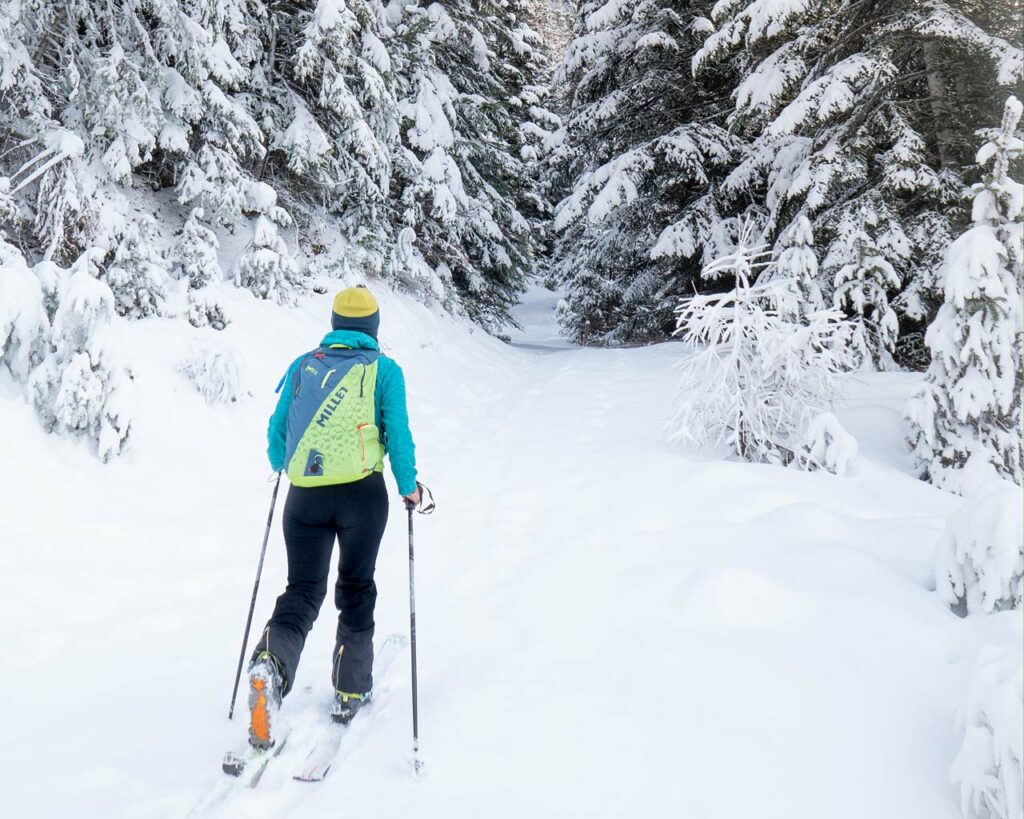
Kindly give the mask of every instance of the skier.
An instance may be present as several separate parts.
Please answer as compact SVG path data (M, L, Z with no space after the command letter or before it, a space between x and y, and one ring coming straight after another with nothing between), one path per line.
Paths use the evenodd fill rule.
M334 542L340 540L340 558L334 601L339 614L331 676L337 698L331 716L346 724L371 696L372 680L376 558L387 520L389 504L383 474L383 455L387 452L399 492L409 505L420 504L412 436L409 429L403 372L396 362L380 353L377 338L380 317L378 305L369 290L361 286L341 290L333 300L332 329L318 347L295 360L277 387L280 396L268 426L268 455L274 471L286 470L291 485L282 515L288 562L288 580L249 662L250 745L266 749L273 744L273 725L282 697L290 692L303 646L325 596Z

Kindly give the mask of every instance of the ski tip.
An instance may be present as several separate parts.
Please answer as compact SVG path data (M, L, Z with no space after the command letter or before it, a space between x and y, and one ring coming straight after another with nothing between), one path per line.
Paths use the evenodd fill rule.
M329 765L328 767L316 772L297 774L292 777L294 781L310 783L316 783L322 781L326 776L331 767Z

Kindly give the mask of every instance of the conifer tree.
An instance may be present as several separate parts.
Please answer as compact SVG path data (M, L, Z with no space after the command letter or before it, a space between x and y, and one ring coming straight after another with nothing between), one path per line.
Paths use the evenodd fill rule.
M858 319L853 342L862 363L872 365L884 360L894 347L898 332L898 320L889 303L889 294L900 286L899 278L877 235L879 224L875 208L863 214L860 208L851 207L842 215L836 228L837 239L831 245L823 266L832 277L835 305Z
M578 340L614 342L662 337L671 330L674 305L698 277L702 261L713 259L724 246L716 239L720 224L707 193L738 158L742 143L724 130L716 109L715 82L698 85L689 75L688 60L699 43L692 28L700 9L674 0L581 3L561 73L571 92L563 142L556 152L571 189L557 207L554 225L558 233L552 276L567 288L563 324Z
M508 321L508 310L525 281L536 244L524 212L532 187L521 156L521 96L525 76L507 59L514 51L516 21L512 5L483 0L460 0L454 3L405 7L394 22L403 78L400 101L404 150L396 164L396 195L402 209L401 220L415 232L415 251L442 286L452 287L463 309L474 319L493 330Z
M175 188L183 222L198 207L211 229L235 232L248 217L271 217L262 201L265 187L301 232L310 229L345 241L345 260L419 288L493 328L500 326L531 264L548 211L529 169L554 118L544 109L537 38L523 20L523 0L461 0L457 4L383 5L381 0L173 0L91 3L80 0L12 0L0 10L0 172L18 212L18 238L31 264L41 259L68 266L90 247L109 249L100 269L115 290L118 311L134 318L158 313L162 287L156 276L165 235L153 243L140 201L147 189ZM144 278L138 299L124 291ZM272 245L266 218L258 233Z
M768 236L777 238L799 214L810 220L819 244L819 259L847 257L840 265L822 265L823 276L855 262L847 245L852 234L873 258L884 258L892 269L861 270L877 283L870 288L877 298L870 310L859 310L868 303L841 298L864 328L862 333L874 361L884 361L891 350L900 350L893 333L919 333L941 301L936 285L937 246L962 220L963 167L970 161L963 149L975 129L995 117L1006 87L1022 82L1024 57L1005 36L1008 30L977 4L942 0L892 2L837 0L809 5L771 0L737 0L718 3L704 25L709 35L692 61L698 78L711 82L721 67L732 66L738 74L729 129L750 141L750 148L716 192L717 211L727 214L744 210L752 199L764 206ZM829 298L836 283L823 277L820 287Z
M320 192L323 205L340 214L356 238L381 233L388 211L392 150L398 138L399 124L392 59L385 42L389 34L380 0L317 0L313 9L296 11L297 30L290 44L287 38L279 37L280 60L285 61L299 94L292 98L293 118L275 144L284 151L289 169Z
M847 338L850 328L835 308L800 313L795 306L800 299L799 282L775 269L776 262L759 238L754 221L747 219L738 224L735 250L708 264L702 273L707 279L726 278L731 287L726 293L694 295L679 302L677 331L686 341L701 347L683 361L678 409L670 425L670 437L676 442L700 445L724 444L732 455L748 461L782 464L794 463L806 469L825 468L842 473L856 448L828 410L834 396L836 376L851 366Z
M779 276L792 278L799 294L799 301L794 314L799 315L824 308L824 301L818 281L819 266L814 247L813 228L806 216L801 215L794 220L783 234L779 243L780 251L775 270Z
M173 254L174 274L177 278L186 279L188 288L186 316L190 324L196 327L210 326L217 330L224 329L228 322L220 296L220 285L223 275L218 259L219 242L214 232L203 223L204 214L202 208L194 208L176 241Z
M519 92L510 101L519 124L520 140L519 156L529 180L520 191L519 208L529 222L532 241L531 270L542 277L548 269L552 242L553 188L547 172L548 158L554 149L556 134L561 127L561 118L554 112L553 74L557 64L552 49L558 47L563 28L567 31L566 15L544 4L533 4L517 0L510 0L510 7L516 16L509 43L510 52L502 57L513 73ZM552 19L556 28L548 27L547 34L554 42L545 43L545 36L533 27L537 19Z
M175 245L174 252L174 269L176 277L188 279L188 289L195 290L205 287L212 282L218 282L223 278L217 255L219 242L214 232L203 223L204 212L202 208L194 208L185 223Z
M935 585L940 599L952 608L964 610L970 614L987 614L1001 610L1020 609L1024 600L1024 512L1020 487L1007 480L981 481L967 496L962 504L950 518L936 546L933 562Z
M271 33L271 19L262 0L218 0L214 4L200 0L182 0L190 19L198 25L188 27L196 35L181 37L171 55L174 67L165 70L167 90L163 97L173 129L175 147L183 147L183 167L176 180L178 200L184 205L201 206L210 221L232 228L246 207L248 189L256 180L259 165L266 157L267 137L257 119L257 101L270 96L265 61Z
M29 382L31 402L47 431L86 437L90 441L100 459L105 462L118 455L127 447L130 431L130 414L127 404L128 379L123 369L116 362L109 340L109 328L115 313L115 298L109 287L96 277L98 261L104 253L99 249L91 249L82 255L73 267L63 289L60 304L53 319L53 331L48 353L40 365L33 370Z
M922 475L937 486L959 492L969 491L975 483L993 474L1021 484L1021 452L1022 324L1020 283L1024 265L1024 223L1022 219L1024 187L1010 175L1019 165L1024 149L1019 129L1023 105L1012 95L1006 102L1001 127L987 131L988 140L977 154L977 162L987 170L983 181L974 186L972 226L948 247L942 270L946 300L925 337L933 359L925 381L915 393L907 411L912 429L910 441Z
M43 293L38 279L29 268L21 252L15 247L7 242L0 231L0 366L5 366L16 379L24 381L31 370L41 362L46 351L49 338L49 323L43 304Z
M116 233L112 238L112 247L103 265L101 277L114 293L116 313L131 318L141 318L162 314L166 295L167 265L161 249L158 245L157 227L154 218L144 214L135 218L126 220L115 228Z
M300 271L285 242L278 232L278 227L287 227L290 223L286 212L274 206L269 212L258 217L255 226L252 240L239 260L234 281L237 286L246 288L259 298L271 300L284 304L292 303L299 279Z

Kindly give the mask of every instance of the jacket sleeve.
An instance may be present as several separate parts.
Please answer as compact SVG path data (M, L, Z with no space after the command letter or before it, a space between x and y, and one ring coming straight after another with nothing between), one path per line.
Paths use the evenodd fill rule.
M399 364L381 355L378 376L380 389L379 406L382 423L383 440L389 457L391 468L396 480L400 494L408 495L416 491L416 481L415 448L409 425L404 376Z
M299 360L295 360L277 386L278 400L274 411L269 420L267 435L268 446L267 453L273 471L282 471L285 467L287 419L290 402L292 377Z

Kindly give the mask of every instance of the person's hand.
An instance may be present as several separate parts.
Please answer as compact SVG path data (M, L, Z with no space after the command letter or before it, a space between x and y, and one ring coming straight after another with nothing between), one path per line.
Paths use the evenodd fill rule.
M419 505L421 498L421 493L418 485L416 489L412 494L403 496L405 503L408 508L414 508Z

